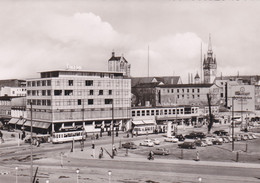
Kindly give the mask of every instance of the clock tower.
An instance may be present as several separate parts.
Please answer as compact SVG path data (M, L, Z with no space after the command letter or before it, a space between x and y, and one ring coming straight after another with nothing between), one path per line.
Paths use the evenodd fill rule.
M204 55L203 69L204 75L204 83L213 83L216 77L217 71L217 66L216 59L215 55L213 59L213 54L211 42L211 38L209 35L209 41L207 55L208 56Z

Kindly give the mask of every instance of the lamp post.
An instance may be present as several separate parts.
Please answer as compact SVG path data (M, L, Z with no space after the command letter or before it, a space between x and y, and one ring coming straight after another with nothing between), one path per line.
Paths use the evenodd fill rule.
M30 182L32 183L33 181L33 153L32 138L32 115L33 117L32 110L32 101L30 102L31 112L31 120L30 135L31 133L30 142L30 161L31 159L30 166L30 170L31 168L30 175Z
M110 169L108 172L108 177L109 183L111 183L111 179L112 171Z
M234 151L234 97L232 97L232 151Z
M79 172L80 172L79 168L76 169L77 179L77 183L79 183Z
M18 167L15 167L16 173L16 183L18 183L18 176L17 178Z
M112 143L112 160L114 157L114 123L113 125L114 121L114 102L112 98L112 116L111 129Z

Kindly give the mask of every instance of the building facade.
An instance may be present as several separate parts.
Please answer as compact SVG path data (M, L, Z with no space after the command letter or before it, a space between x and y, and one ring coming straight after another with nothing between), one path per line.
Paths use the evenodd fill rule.
M124 57L123 55L121 56L115 56L115 52L113 50L112 55L112 56L108 61L108 71L115 72L122 72L124 76L129 77L130 77L130 72L131 66Z
M27 80L27 108L28 116L30 116L30 104L32 104L32 119L41 126L47 127L47 130L53 132L68 128L72 128L83 127L88 132L95 131L97 126L106 126L106 124L110 125L113 117L115 123L121 128L126 128L127 125L131 117L130 115L131 105L131 83L130 79L125 79L122 72L99 72L75 70L56 70L54 71L41 72L41 78Z
M26 96L26 88L25 86L21 87L11 87L3 86L5 87L1 87L0 90L0 96Z

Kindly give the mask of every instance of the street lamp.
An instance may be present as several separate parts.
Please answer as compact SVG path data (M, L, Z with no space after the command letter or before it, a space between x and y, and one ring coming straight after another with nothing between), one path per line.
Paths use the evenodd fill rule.
M18 167L15 167L16 173L16 183L18 183L18 176L17 178Z
M49 183L49 180L46 180L46 183Z
M78 178L79 180L79 172L80 172L79 168L76 169L77 177L77 183L79 183Z
M111 179L112 171L110 169L108 172L109 179L109 183L111 183Z

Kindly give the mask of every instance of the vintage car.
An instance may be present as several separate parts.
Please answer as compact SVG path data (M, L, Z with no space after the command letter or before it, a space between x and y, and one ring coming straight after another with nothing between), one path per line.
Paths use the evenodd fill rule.
M151 139L147 139L140 143L140 146L144 146L153 147L154 145L153 141L149 140Z
M164 139L165 142L171 142L176 143L180 140L174 136L170 136L165 138Z
M178 144L179 149L180 148L184 148L191 149L196 149L196 146L194 142L184 142L180 144Z
M133 142L127 142L123 144L122 145L123 148L132 149L136 149L137 147L137 145Z
M153 151L155 155L169 155L169 150L165 148L158 148L154 150Z

